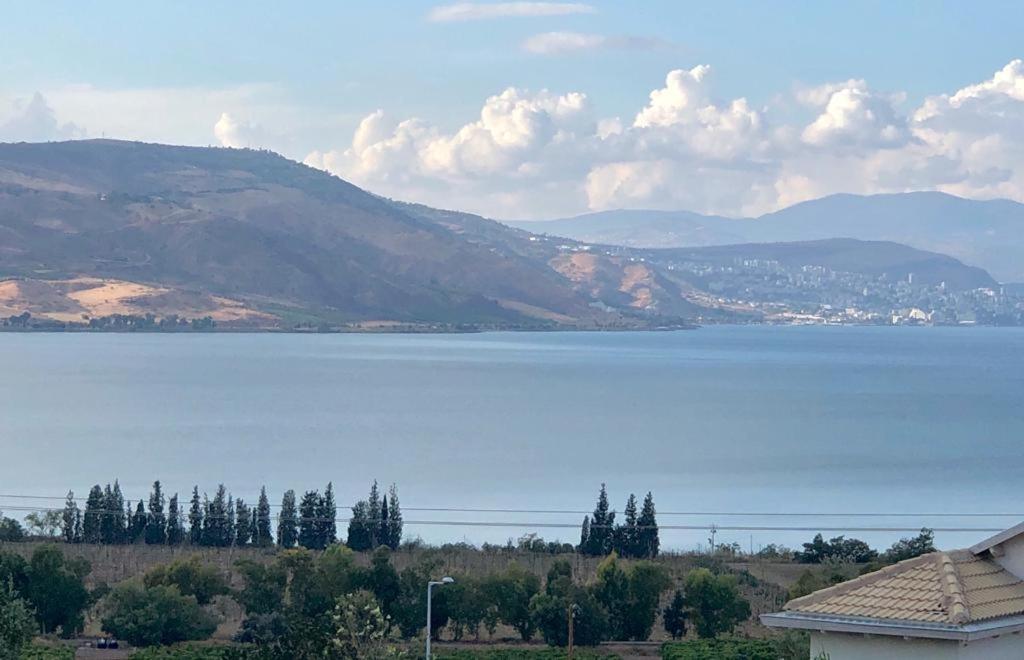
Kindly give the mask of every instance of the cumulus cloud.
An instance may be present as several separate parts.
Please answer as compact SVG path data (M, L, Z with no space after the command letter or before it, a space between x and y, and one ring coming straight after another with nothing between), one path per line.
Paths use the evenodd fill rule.
M802 131L802 139L809 144L823 146L853 145L875 147L892 147L905 144L911 136L906 119L898 114L893 104L895 98L872 91L863 80L850 80L844 83L830 84L805 92L804 99L810 103L824 106L817 118Z
M229 113L223 112L213 128L214 135L222 146L235 148L256 147L262 145L262 131L248 121L239 120Z
M710 66L672 70L629 120L594 117L587 96L580 92L559 93L509 88L485 100L478 118L449 131L418 118L398 120L379 110L364 118L347 146L309 153L307 161L382 194L501 217L539 217L618 207L682 209L736 215L757 214L834 192L870 193L930 189L972 197L1010 197L1024 202L1024 64L1015 60L988 79L946 94L933 96L906 110L903 95L875 90L864 80L852 79L796 90L790 99L805 110L778 116L776 109L754 106L744 98L720 99L714 93ZM581 46L564 36L547 44L553 48L602 47L582 34Z
M523 41L522 48L527 52L540 55L558 55L579 52L602 50L648 50L663 47L665 42L655 38L632 36L609 36L596 34L562 31L556 31L534 35Z
M428 15L429 20L435 22L452 22L517 17L538 17L593 13L594 9L591 5L580 3L552 2L508 2L486 3L465 2L438 6L433 8Z
M71 139L85 136L85 130L71 122L60 123L52 107L41 93L35 92L30 99L14 99L9 103L6 116L0 115L0 141L20 141L35 142Z

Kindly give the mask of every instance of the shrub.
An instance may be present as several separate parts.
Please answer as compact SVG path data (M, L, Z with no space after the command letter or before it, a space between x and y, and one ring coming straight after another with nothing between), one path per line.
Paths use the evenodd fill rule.
M680 642L668 642L662 646L662 660L778 660L779 656L777 646L771 641L734 638L721 638L717 639L705 639Z
M197 555L188 559L154 567L143 577L146 588L160 586L176 586L182 595L195 597L199 605L208 605L216 596L227 594L229 590L226 579L216 567L204 565Z
M138 647L173 644L178 642L207 639L214 631L217 625L214 617L199 606L194 596L183 596L176 587L160 586L147 588L137 582L132 581L116 586L108 596L106 603L106 615L102 621L103 630Z

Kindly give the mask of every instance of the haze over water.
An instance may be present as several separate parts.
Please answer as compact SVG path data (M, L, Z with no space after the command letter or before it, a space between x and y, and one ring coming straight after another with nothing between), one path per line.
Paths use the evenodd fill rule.
M265 483L275 504L287 487L300 492L334 482L341 507L363 497L372 479L397 483L406 519L579 523L583 514L419 512L416 507L591 510L600 482L607 482L613 506L621 510L629 493L653 492L660 512L1021 512L1024 520L1024 328L708 327L690 333L501 333L466 335L82 334L0 334L0 494L63 496L70 487L82 498L92 484L119 478L129 498L145 496L154 478L186 497L194 483L211 493L220 482L250 503ZM847 518L662 516L661 525L876 526L1003 527L1020 521L1015 518ZM408 526L405 534L435 541L500 542L532 530L549 539L579 540L577 528ZM721 531L719 542L797 544L813 535L809 531ZM704 531L663 530L663 547L692 548L708 536ZM985 533L939 533L940 546L969 545ZM61 503L0 498L0 510L21 517L12 507ZM877 545L889 545L900 533L850 532Z

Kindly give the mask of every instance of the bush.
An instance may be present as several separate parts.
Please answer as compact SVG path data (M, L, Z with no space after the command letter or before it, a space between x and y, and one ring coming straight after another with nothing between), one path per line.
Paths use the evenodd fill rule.
M138 647L173 644L178 642L207 639L214 631L217 625L214 617L199 606L194 596L183 596L176 587L160 586L147 588L137 582L126 582L114 588L107 597L106 614L102 621L103 630Z
M143 576L146 588L160 586L176 586L182 595L195 597L199 605L208 605L217 595L223 595L229 592L227 581L223 575L216 567L204 565L197 555L185 560L179 560L169 564L156 566Z
M494 649L472 650L438 650L431 655L439 660L565 660L567 656L567 649L561 648L547 648L543 649L531 648L498 648ZM574 659L585 660L618 660L619 656L594 650L575 649L573 655Z
M19 656L20 660L73 660L75 656L75 649L69 646L53 646L37 644L33 644L23 650Z
M696 640L681 642L667 642L662 647L662 660L777 660L780 656L776 644L768 640L758 640L734 638L720 638L718 639Z

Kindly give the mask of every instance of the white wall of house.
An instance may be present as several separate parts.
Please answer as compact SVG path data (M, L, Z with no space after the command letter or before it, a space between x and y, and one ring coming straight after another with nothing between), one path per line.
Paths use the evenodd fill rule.
M1000 545L996 552L993 552L993 559L1009 572L1019 577L1024 577L1024 535L1012 538Z
M900 637L855 635L842 633L811 633L811 658L827 658L831 660L960 660L958 643L954 641L910 639Z
M830 660L1019 660L1024 657L1024 636L1012 635L981 640L965 644L953 641L918 639L905 639L901 637L856 635L841 633L811 633L811 659L826 657Z

